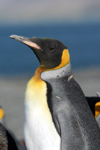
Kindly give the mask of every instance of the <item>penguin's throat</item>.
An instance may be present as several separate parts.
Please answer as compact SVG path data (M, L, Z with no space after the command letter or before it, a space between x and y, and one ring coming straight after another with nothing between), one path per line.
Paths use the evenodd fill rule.
M41 78L43 81L47 81L47 83L49 79L54 79L55 77L55 79L59 78L59 79L63 77L65 77L70 78L68 77L72 75L71 66L70 61L68 64L63 67L62 67L58 69L45 71L41 73Z
M35 72L34 76L33 77L35 81L40 81L38 82L42 81L46 81L46 79L54 78L59 77L65 76L69 76L72 74L71 67L70 61L69 63L62 67L57 69L47 69L42 66L41 66L38 68L37 69Z
M41 73L47 70L45 67L41 66L39 66L35 72L34 76L33 76L35 80L40 81L41 79Z

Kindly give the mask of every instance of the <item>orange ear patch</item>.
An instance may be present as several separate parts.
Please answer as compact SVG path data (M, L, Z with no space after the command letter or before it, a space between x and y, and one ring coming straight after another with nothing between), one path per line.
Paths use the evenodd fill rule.
M60 65L50 70L53 70L61 68L67 64L69 63L70 59L70 57L68 49L64 49L62 55L61 61Z
M4 112L2 108L0 108L0 118L1 120L4 116Z
M97 104L96 102L95 109L95 116L96 118L99 114L100 112L100 102L98 102Z

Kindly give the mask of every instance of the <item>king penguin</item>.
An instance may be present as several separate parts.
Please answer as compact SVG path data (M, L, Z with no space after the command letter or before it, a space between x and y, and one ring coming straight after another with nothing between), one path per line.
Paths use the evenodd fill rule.
M40 65L35 72L33 77L30 80L27 85L25 96L24 109L25 120L24 123L24 130L25 140L26 146L28 150L100 150L100 130L94 117L91 111L87 101L78 83L74 79L71 69L70 57L69 52L66 46L61 42L55 39L43 38L27 38L22 36L12 35L11 34L10 38L17 40L25 44L30 47L35 54L39 61Z

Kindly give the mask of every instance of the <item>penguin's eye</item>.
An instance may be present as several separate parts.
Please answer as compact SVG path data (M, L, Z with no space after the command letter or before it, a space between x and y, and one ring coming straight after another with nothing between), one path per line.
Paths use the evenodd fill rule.
M55 48L51 47L47 48L51 51L55 50Z

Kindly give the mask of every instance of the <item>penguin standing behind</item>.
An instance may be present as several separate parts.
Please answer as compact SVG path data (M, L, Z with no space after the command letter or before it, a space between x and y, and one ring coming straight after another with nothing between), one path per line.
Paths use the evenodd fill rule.
M25 147L17 140L13 134L9 131L0 123L0 150L25 150Z
M0 124L0 150L8 150L8 142L6 133L5 129L1 123Z
M17 141L17 139L13 133L6 128L5 119L5 113L2 107L0 105L0 150L25 150L25 146L23 145L22 144L18 139Z
M25 120L24 129L25 139L26 145L28 150L100 150L100 130L91 111L89 107L86 99L80 87L73 77L71 70L70 58L68 50L66 46L58 40L45 38L37 39L39 38L28 38L20 36L13 35L9 37L24 43L30 47L37 57L40 63L39 67L30 81L28 82L25 97Z

